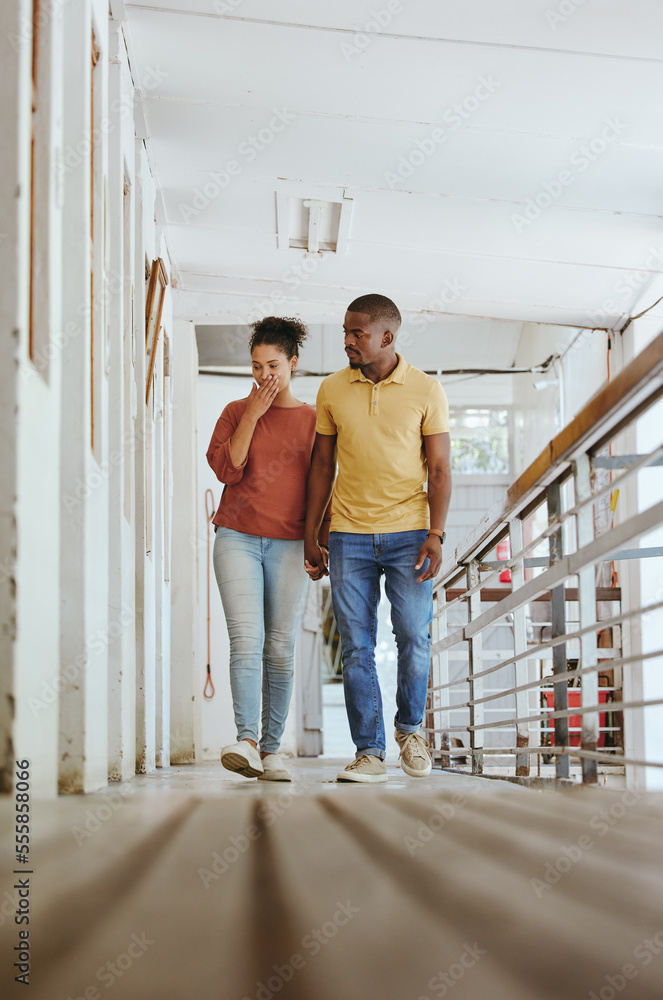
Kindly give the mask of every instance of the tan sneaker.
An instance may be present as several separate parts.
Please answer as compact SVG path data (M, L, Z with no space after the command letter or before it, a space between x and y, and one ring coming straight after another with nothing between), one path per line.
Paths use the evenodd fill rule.
M258 780L285 781L292 781L292 776L285 766L281 758L276 754L272 753L268 753L262 760L264 770L263 774L258 775Z
M427 740L419 732L408 734L395 730L395 738L400 748L400 765L404 772L410 776L417 777L423 777L430 774L432 767L432 760Z
M223 747L221 754L221 762L224 768L238 773L246 777L257 777L263 774L264 768L258 751L246 739L237 743Z
M370 782L386 782L388 779L385 762L378 757L373 755L363 755L356 758L342 771L337 774L337 781Z

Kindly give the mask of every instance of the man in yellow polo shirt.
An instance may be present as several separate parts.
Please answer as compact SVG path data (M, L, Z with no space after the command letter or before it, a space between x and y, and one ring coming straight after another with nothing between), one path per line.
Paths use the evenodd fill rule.
M426 703L430 647L429 625L433 616L432 582L441 565L444 530L451 492L448 404L440 382L410 365L395 350L395 339L402 320L396 305L383 295L371 294L354 299L345 315L344 331L349 367L323 379L317 398L316 438L309 477L305 542L305 566L312 579L318 579L329 570L334 611L341 639L345 701L356 757L337 777L342 781L378 782L387 781L385 728L374 653L381 577L384 573L398 655L395 737L400 749L400 766L409 776L425 776L431 772L431 757L427 741L420 732ZM328 555L315 541L333 487L334 491Z

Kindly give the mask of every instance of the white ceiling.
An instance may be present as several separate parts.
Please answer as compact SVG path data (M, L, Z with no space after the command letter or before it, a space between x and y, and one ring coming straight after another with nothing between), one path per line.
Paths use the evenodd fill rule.
M142 100L148 150L162 198L161 219L179 283L177 312L204 324L244 323L265 314L300 315L311 323L338 324L351 297L375 290L393 297L405 316L404 330L413 323L454 343L459 364L512 365L523 323L618 327L653 275L652 248L663 254L663 121L659 104L663 86L663 3L659 0L565 0L564 9L576 12L552 25L559 0L391 0L391 19L380 35L369 30L354 49L356 34L378 11L386 21L389 0L165 0L158 6L143 2L127 4L129 52ZM310 260L302 250L277 248L276 192L302 197L354 201L347 253ZM399 157L408 155L438 127L447 137L408 178L393 184ZM269 124L277 108L293 119L250 162L245 141ZM611 120L619 132L584 170L579 149L598 137ZM556 197L531 225L513 221L552 182ZM213 180L233 160L240 166L223 191ZM467 100L465 121L455 126L444 113ZM572 180L557 193L553 181L566 169ZM472 98L482 78L495 91ZM205 186L213 195L205 205L194 199ZM641 271L631 291L623 280Z

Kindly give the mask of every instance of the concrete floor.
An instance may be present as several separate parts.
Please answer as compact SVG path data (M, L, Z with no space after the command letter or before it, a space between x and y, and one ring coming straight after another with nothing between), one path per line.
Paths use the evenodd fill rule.
M100 1000L110 988L116 1000L348 1000L431 1000L448 994L455 1000L613 1000L623 988L625 1000L661 1000L663 985L663 795L633 795L608 789L535 790L500 781L434 771L427 779L409 779L391 762L388 784L367 786L336 783L335 774L347 761L293 760L294 783L270 783L240 778L213 762L162 769L99 793L33 804L30 864L31 985L29 995L12 980L19 927L12 918L19 903L14 845L14 802L7 798L0 802L0 945L2 996L40 1000Z

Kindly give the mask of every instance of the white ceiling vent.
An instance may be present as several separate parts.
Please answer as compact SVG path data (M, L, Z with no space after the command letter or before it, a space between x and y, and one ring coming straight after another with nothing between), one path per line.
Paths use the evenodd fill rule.
M277 224L279 249L304 249L307 254L320 257L324 253L335 253L343 256L347 251L347 245L353 203L352 199L343 197L338 200L324 200L313 198L298 197L277 192Z

